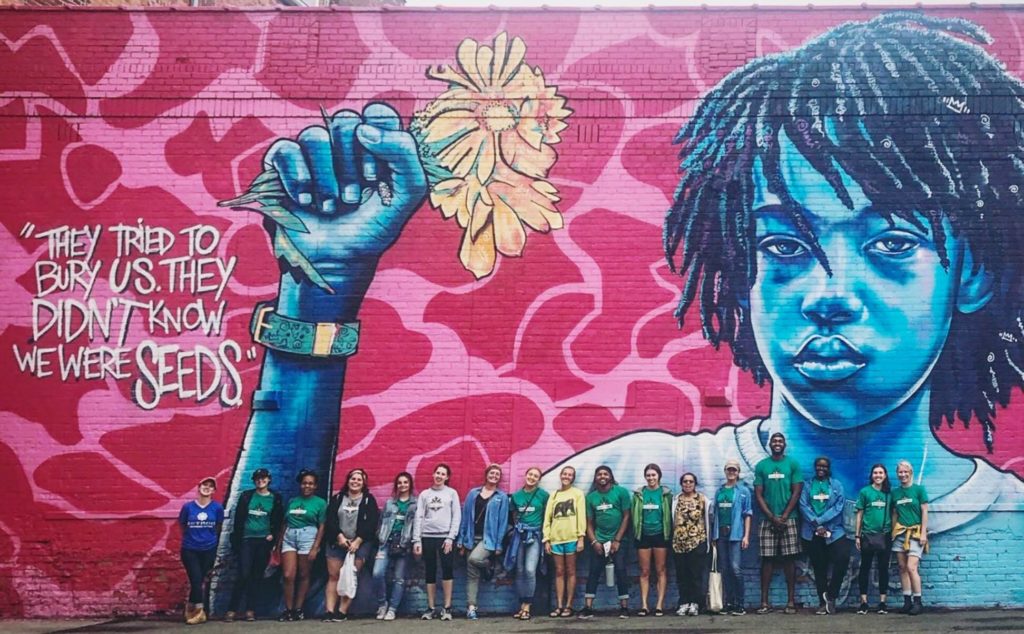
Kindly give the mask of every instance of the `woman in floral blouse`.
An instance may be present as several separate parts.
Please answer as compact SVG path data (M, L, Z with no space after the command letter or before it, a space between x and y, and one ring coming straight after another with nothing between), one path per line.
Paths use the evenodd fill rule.
M697 616L706 592L707 568L707 561L710 545L712 515L710 511L711 501L696 489L698 482L695 474L687 472L680 479L682 491L673 502L672 514L673 522L672 546L680 598L680 604L677 615Z

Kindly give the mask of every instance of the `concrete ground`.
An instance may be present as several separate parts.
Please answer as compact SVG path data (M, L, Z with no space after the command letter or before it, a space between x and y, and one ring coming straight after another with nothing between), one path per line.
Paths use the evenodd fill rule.
M296 634L338 632L425 634L493 632L548 633L563 632L614 632L622 634L662 631L707 632L779 632L794 633L897 632L901 634L955 632L1024 632L1024 610L989 610L944 611L933 610L915 618L896 614L882 616L844 612L831 616L817 616L808 610L796 615L773 614L762 616L751 614L742 617L720 616L679 617L673 616L620 619L612 614L600 615L592 620L536 618L528 622L519 622L508 617L486 616L475 622L468 621L463 617L451 622L429 621L404 618L389 623L379 622L370 617L354 619L344 623L324 623L314 620L297 623L280 623L270 620L253 623L211 621L201 626L188 626L180 622L157 618L97 620L0 620L0 631L13 634L37 634L54 632L79 633L103 632L132 634L178 630L204 634L226 633L249 634L291 631Z

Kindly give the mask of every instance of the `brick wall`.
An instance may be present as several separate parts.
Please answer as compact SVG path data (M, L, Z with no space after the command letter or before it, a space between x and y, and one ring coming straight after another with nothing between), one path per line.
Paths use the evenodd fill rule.
M0 12L0 216L5 256L0 264L0 468L7 484L0 495L0 614L13 617L178 611L186 595L175 517L201 477L213 474L229 509L255 466L269 466L286 496L302 466L333 474L320 493L337 490L349 468L364 467L380 500L398 471L411 471L422 489L438 461L450 463L460 494L479 484L485 464L502 464L504 488L517 489L528 465L576 464L587 486L598 461L613 463L623 484L638 486L643 464L658 459L670 486L691 469L712 494L727 456L757 457L731 436L784 428L807 477L815 454L830 455L850 497L864 484L869 464L909 458L933 496L933 551L923 563L926 601L946 605L1023 605L1021 573L1004 565L1021 555L1022 455L1016 282L1022 102L1015 78L1024 73L1020 31L1024 13L1008 9L929 11L929 17L970 19L992 35L978 50L924 33L953 52L928 56L881 28L863 66L822 55L798 73L783 63L774 76L779 85L834 88L845 64L874 76L860 83L868 141L841 136L834 93L789 115L789 132L809 156L827 140L845 149L836 158L876 210L839 223L844 206L825 178L799 187L792 183L815 171L789 150L780 177L808 208L820 205L827 230L754 227L757 266L799 266L738 289L752 315L764 387L734 364L729 339L717 349L703 338L697 306L690 306L681 330L674 315L683 282L666 264L662 228L680 182L680 147L672 142L720 81L749 62L793 49L841 24L875 18L868 10L356 10L218 11L6 9ZM300 162L317 162L313 144L274 155L286 180L286 214L217 206L247 190L272 143L323 123L320 112L361 111L368 102L390 103L407 126L416 113L450 111L450 129L416 137L430 195L396 186L388 206L371 179L351 177L367 201L342 200L345 177L303 180ZM280 293L279 311L307 321L361 321L358 353L349 360L299 357L257 345L248 330L253 306ZM772 361L774 344L815 334L860 345L866 361L823 355L812 380ZM503 89L484 46L519 59L495 40L521 38L526 62ZM507 581L481 593L484 610L509 610L515 599ZM723 182L753 166L725 160L701 164ZM708 232L699 243L735 264L724 233ZM382 152L378 174L392 184L401 165ZM458 83L441 65L476 80L460 94L441 95ZM746 554L748 599L756 597L756 556ZM840 54L848 36L840 29L820 44ZM754 103L748 94L717 92L738 107ZM867 364L853 379L839 376L844 362ZM215 593L222 600L232 575L218 572ZM382 221L359 224L357 211L371 209ZM420 609L425 598L415 589L403 609ZM763 127L743 141L768 148ZM801 576L801 599L813 603L810 579ZM285 227L293 247L267 238ZM809 255L817 239L830 269ZM746 145L734 143L722 156L742 156ZM728 292L709 283L706 298Z

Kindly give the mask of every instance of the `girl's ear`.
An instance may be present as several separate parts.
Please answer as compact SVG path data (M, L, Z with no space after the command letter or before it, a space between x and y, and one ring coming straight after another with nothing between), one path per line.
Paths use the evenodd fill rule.
M959 285L957 294L956 305L957 310L964 314L974 313L986 306L994 294L994 276L985 269L983 265L975 265L973 255L969 245L965 244L962 250Z

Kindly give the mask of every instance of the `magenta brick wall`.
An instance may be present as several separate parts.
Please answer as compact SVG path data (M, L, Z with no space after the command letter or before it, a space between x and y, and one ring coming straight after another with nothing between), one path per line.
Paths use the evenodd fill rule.
M464 493L490 461L505 465L505 487L517 488L527 465L550 467L573 453L625 432L647 428L681 432L717 429L767 412L769 394L733 366L730 355L705 344L693 319L681 333L672 315L680 289L661 252L661 224L677 183L678 149L670 142L704 93L726 74L755 57L792 48L834 25L876 15L862 10L433 11L146 11L0 10L0 345L0 509L0 615L27 616L160 612L181 606L185 581L176 557L180 537L173 520L200 476L213 474L226 489L246 423L263 353L247 334L252 305L276 293L278 271L259 217L215 205L245 190L270 142L319 122L319 113L385 99L407 119L445 89L424 74L431 65L451 64L464 37L488 44L501 30L525 40L529 65L539 67L573 112L548 179L561 191L565 229L529 236L523 258L500 258L495 273L476 281L457 259L461 230L425 203L384 258L360 312L363 330L359 353L349 362L337 470L364 465L381 496L395 472L408 468L423 483L436 460L454 465L454 485ZM89 262L101 264L90 296L103 306L110 297L216 311L210 333L132 317L108 339L99 331L72 336L49 329L33 342L33 300L83 299L83 287L50 291L45 261L67 262L67 254L50 254L44 232L64 226L103 228ZM1024 475L1020 398L998 417L1000 434L993 453L986 454L977 425L936 430L944 446ZM110 268L118 256L114 227L140 222L177 236L167 252L125 256L121 263L151 263L154 288L111 289ZM1024 73L1024 11L982 9L933 12L970 18L993 34L988 50L1016 74ZM209 288L171 290L168 259L190 255L184 228L210 226ZM62 377L59 355L126 347L123 366L91 365L92 377ZM158 358L169 364L163 380L183 384L152 401ZM31 369L23 359L35 347L52 365ZM207 394L194 394L197 362ZM708 405L724 394L728 406Z

